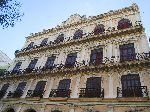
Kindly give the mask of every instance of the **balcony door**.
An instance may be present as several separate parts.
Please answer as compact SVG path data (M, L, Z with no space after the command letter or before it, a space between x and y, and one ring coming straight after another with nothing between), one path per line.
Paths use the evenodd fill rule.
M59 96L62 97L68 97L70 94L70 87L71 79L62 79L64 80L60 80L59 83L57 95L59 98Z
M19 84L14 93L13 97L21 97L23 93L25 87L27 83L28 82L23 82L19 83Z
M41 97L42 99L44 91L46 83L46 81L39 81L36 86L33 92L33 95L31 96L36 97Z
M68 54L67 57L65 65L65 67L70 68L70 67L74 67L76 61L77 55L77 53L70 53L72 54Z
M54 67L54 62L56 58L56 56L51 56L50 58L49 56L45 65L46 69L53 69Z
M86 97L99 97L101 94L101 77L91 77L87 79L86 83L85 96Z
M6 84L4 84L1 89L0 92L0 98L3 98L5 95L10 84L8 83Z
M98 48L100 49L95 49L91 51L90 64L94 65L98 65L102 63L103 59L103 48Z
M121 77L122 89L122 96L125 97L142 97L143 95L142 94L142 90L140 80L140 78L138 74L130 74L128 75L124 75Z

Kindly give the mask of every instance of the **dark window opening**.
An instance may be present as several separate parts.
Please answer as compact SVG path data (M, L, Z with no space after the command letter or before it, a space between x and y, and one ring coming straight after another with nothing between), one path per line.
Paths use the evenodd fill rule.
M53 112L63 112L58 110L52 110L54 111L50 111Z
M38 59L34 59L33 61L32 59L27 69L32 71L35 67L36 63L37 63Z
M130 61L135 60L135 51L134 44L132 43L128 44L121 45L119 46L120 52L120 59L121 63L123 61Z
M27 47L26 49L29 50L33 48L34 42L31 42Z
M42 98L43 96L46 83L46 81L39 81L36 86L33 92L32 97L38 97Z
M76 61L77 55L77 53L70 53L72 54L68 54L67 57L65 64L65 67L70 68L70 67L74 67Z
M46 38L42 40L41 45L42 46L47 45L48 38Z
M56 58L56 56L51 56L50 58L49 56L45 65L45 68L48 69L53 69L54 67L54 62Z
M60 34L54 42L58 44L59 43L63 42L64 40L64 34Z
M79 97L104 97L104 90L102 90L101 85L101 77L91 77L87 79L86 84L86 88L82 88L80 89L80 93Z
M74 34L73 39L78 39L82 38L83 34L83 30L77 30Z
M22 62L18 62L15 66L12 71L12 73L19 73L20 72L19 68L20 69Z
M23 82L19 83L19 84L15 91L13 95L13 97L21 97L23 94L24 89L27 83L28 82Z
M4 84L1 89L0 92L0 98L3 98L5 95L9 86L9 83L5 84Z
M104 33L105 29L103 24L99 24L101 25L97 25L94 30L94 34L96 35L99 34Z
M91 51L90 61L90 65L97 65L102 64L103 60L103 48L98 48L100 49L95 49Z
M121 19L118 23L117 29L118 27L119 31L121 29L129 28L132 27L132 24L129 19Z
M69 88L70 88L71 79L64 79L59 81L59 85L57 89L52 89L51 94L50 92L50 97L54 96L55 97L70 97L70 92L71 92Z
M15 112L13 108L9 108L11 109L7 109L6 112Z
M121 77L122 89L122 96L125 97L142 97L143 96L142 93L141 85L140 78L138 74L127 74L129 75L124 75Z

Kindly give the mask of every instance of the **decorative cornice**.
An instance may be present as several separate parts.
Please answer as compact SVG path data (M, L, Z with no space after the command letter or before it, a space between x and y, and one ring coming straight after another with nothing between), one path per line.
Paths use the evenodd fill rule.
M83 16L81 16L78 14L71 15L66 21L62 22L62 24L61 25L57 25L56 27L49 29L45 30L44 28L42 32L35 33L31 33L30 36L26 37L27 39L32 38L38 36L40 36L44 34L53 33L59 31L63 29L65 29L79 25L83 24L90 23L96 20L105 18L106 17L121 13L129 11L133 11L138 12L139 10L138 6L136 5L138 4L133 3L135 4L130 5L132 6L127 7L117 10L110 10L109 12L95 16L89 16L87 19L85 15Z

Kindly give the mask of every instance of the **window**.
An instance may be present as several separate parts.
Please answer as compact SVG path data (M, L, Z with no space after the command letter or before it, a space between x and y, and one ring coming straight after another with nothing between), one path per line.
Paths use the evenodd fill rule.
M13 97L21 97L23 93L25 87L27 83L26 82L23 82L19 83L19 84L14 93Z
M46 84L46 81L39 81L36 86L33 92L33 96L32 94L33 97L38 97L42 98L44 93L44 89Z
M54 63L56 56L51 56L50 58L49 56L45 65L45 68L48 69L53 69L54 65Z
M94 30L94 34L96 35L102 33L104 33L105 29L103 24L100 24L96 26Z
M0 92L0 98L3 98L5 95L9 86L9 83L5 84L4 84L1 89Z
M83 34L83 30L77 30L74 34L73 39L78 39L82 38Z
M135 59L135 51L134 44L132 43L128 44L121 45L119 46L120 52L120 59L121 63L123 61L130 61Z
M47 45L48 38L46 38L42 40L41 44L42 46Z
M33 48L34 42L31 42L27 47L26 49L29 50Z
M55 43L58 43L56 44L63 42L64 40L64 34L60 34L55 41Z
M129 19L121 19L118 23L117 29L118 28L119 29L123 29L132 27L132 24Z
M58 110L52 110L54 111L50 111L53 112L63 112Z
M11 72L15 73L19 72L19 69L22 63L23 62L18 62L13 69L13 71Z
M64 80L60 80L59 83L58 88L56 89L52 89L49 96L52 97L70 97L70 88L69 90L70 87L71 79L62 79Z
M77 53L70 53L72 54L68 54L65 65L65 67L74 67L76 61L77 55Z
M91 51L90 62L91 65L97 65L102 64L103 58L103 48L98 48L100 49L95 49Z
M28 69L33 70L34 69L36 64L38 60L39 59L33 59L35 60L31 60L30 65L29 63Z
M138 97L142 97L143 95L142 96L142 91L141 87L140 78L138 74L127 74L129 75L124 75L121 77L122 89L122 96L125 97L134 97L132 96Z
M99 97L101 94L101 77L91 77L87 79L86 83L85 96L88 97Z

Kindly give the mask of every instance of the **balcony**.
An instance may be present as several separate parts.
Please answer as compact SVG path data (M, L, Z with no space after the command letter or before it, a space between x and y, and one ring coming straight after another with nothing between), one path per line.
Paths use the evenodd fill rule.
M104 89L102 88L80 88L80 90L79 97L92 98L96 97L99 98L104 98Z
M40 91L32 90L28 90L26 97L38 97L42 98L44 94L45 91Z
M63 89L52 89L50 93L49 97L68 97L69 99L71 91L69 88L69 90Z
M143 31L143 28L141 24L138 24L133 27L124 29L119 29L121 30L114 29L114 27L111 28L114 30L106 30L104 33L96 35L95 36L94 32L90 32L84 35L83 34L83 38L77 39L71 39L74 37L68 37L68 40L64 41L60 43L55 42L51 42L43 46L39 45L35 45L32 49L28 49L26 48L19 50L21 51L17 50L16 54L15 52L16 56L28 55L26 54L30 53L36 53L40 51L46 51L48 49L53 49L58 48L62 46L73 45L71 44L81 43L93 40L101 39L105 39L113 36L114 37L119 35L120 37L120 34L128 34L132 33L139 32Z
M117 88L117 98L128 97L148 97L148 93L147 86L133 86L131 87L127 87L126 89L122 89L118 87Z
M9 91L7 97L10 98L20 98L22 96L23 92L24 91L15 91L13 92Z
M6 93L6 91L0 91L0 99L4 97Z

